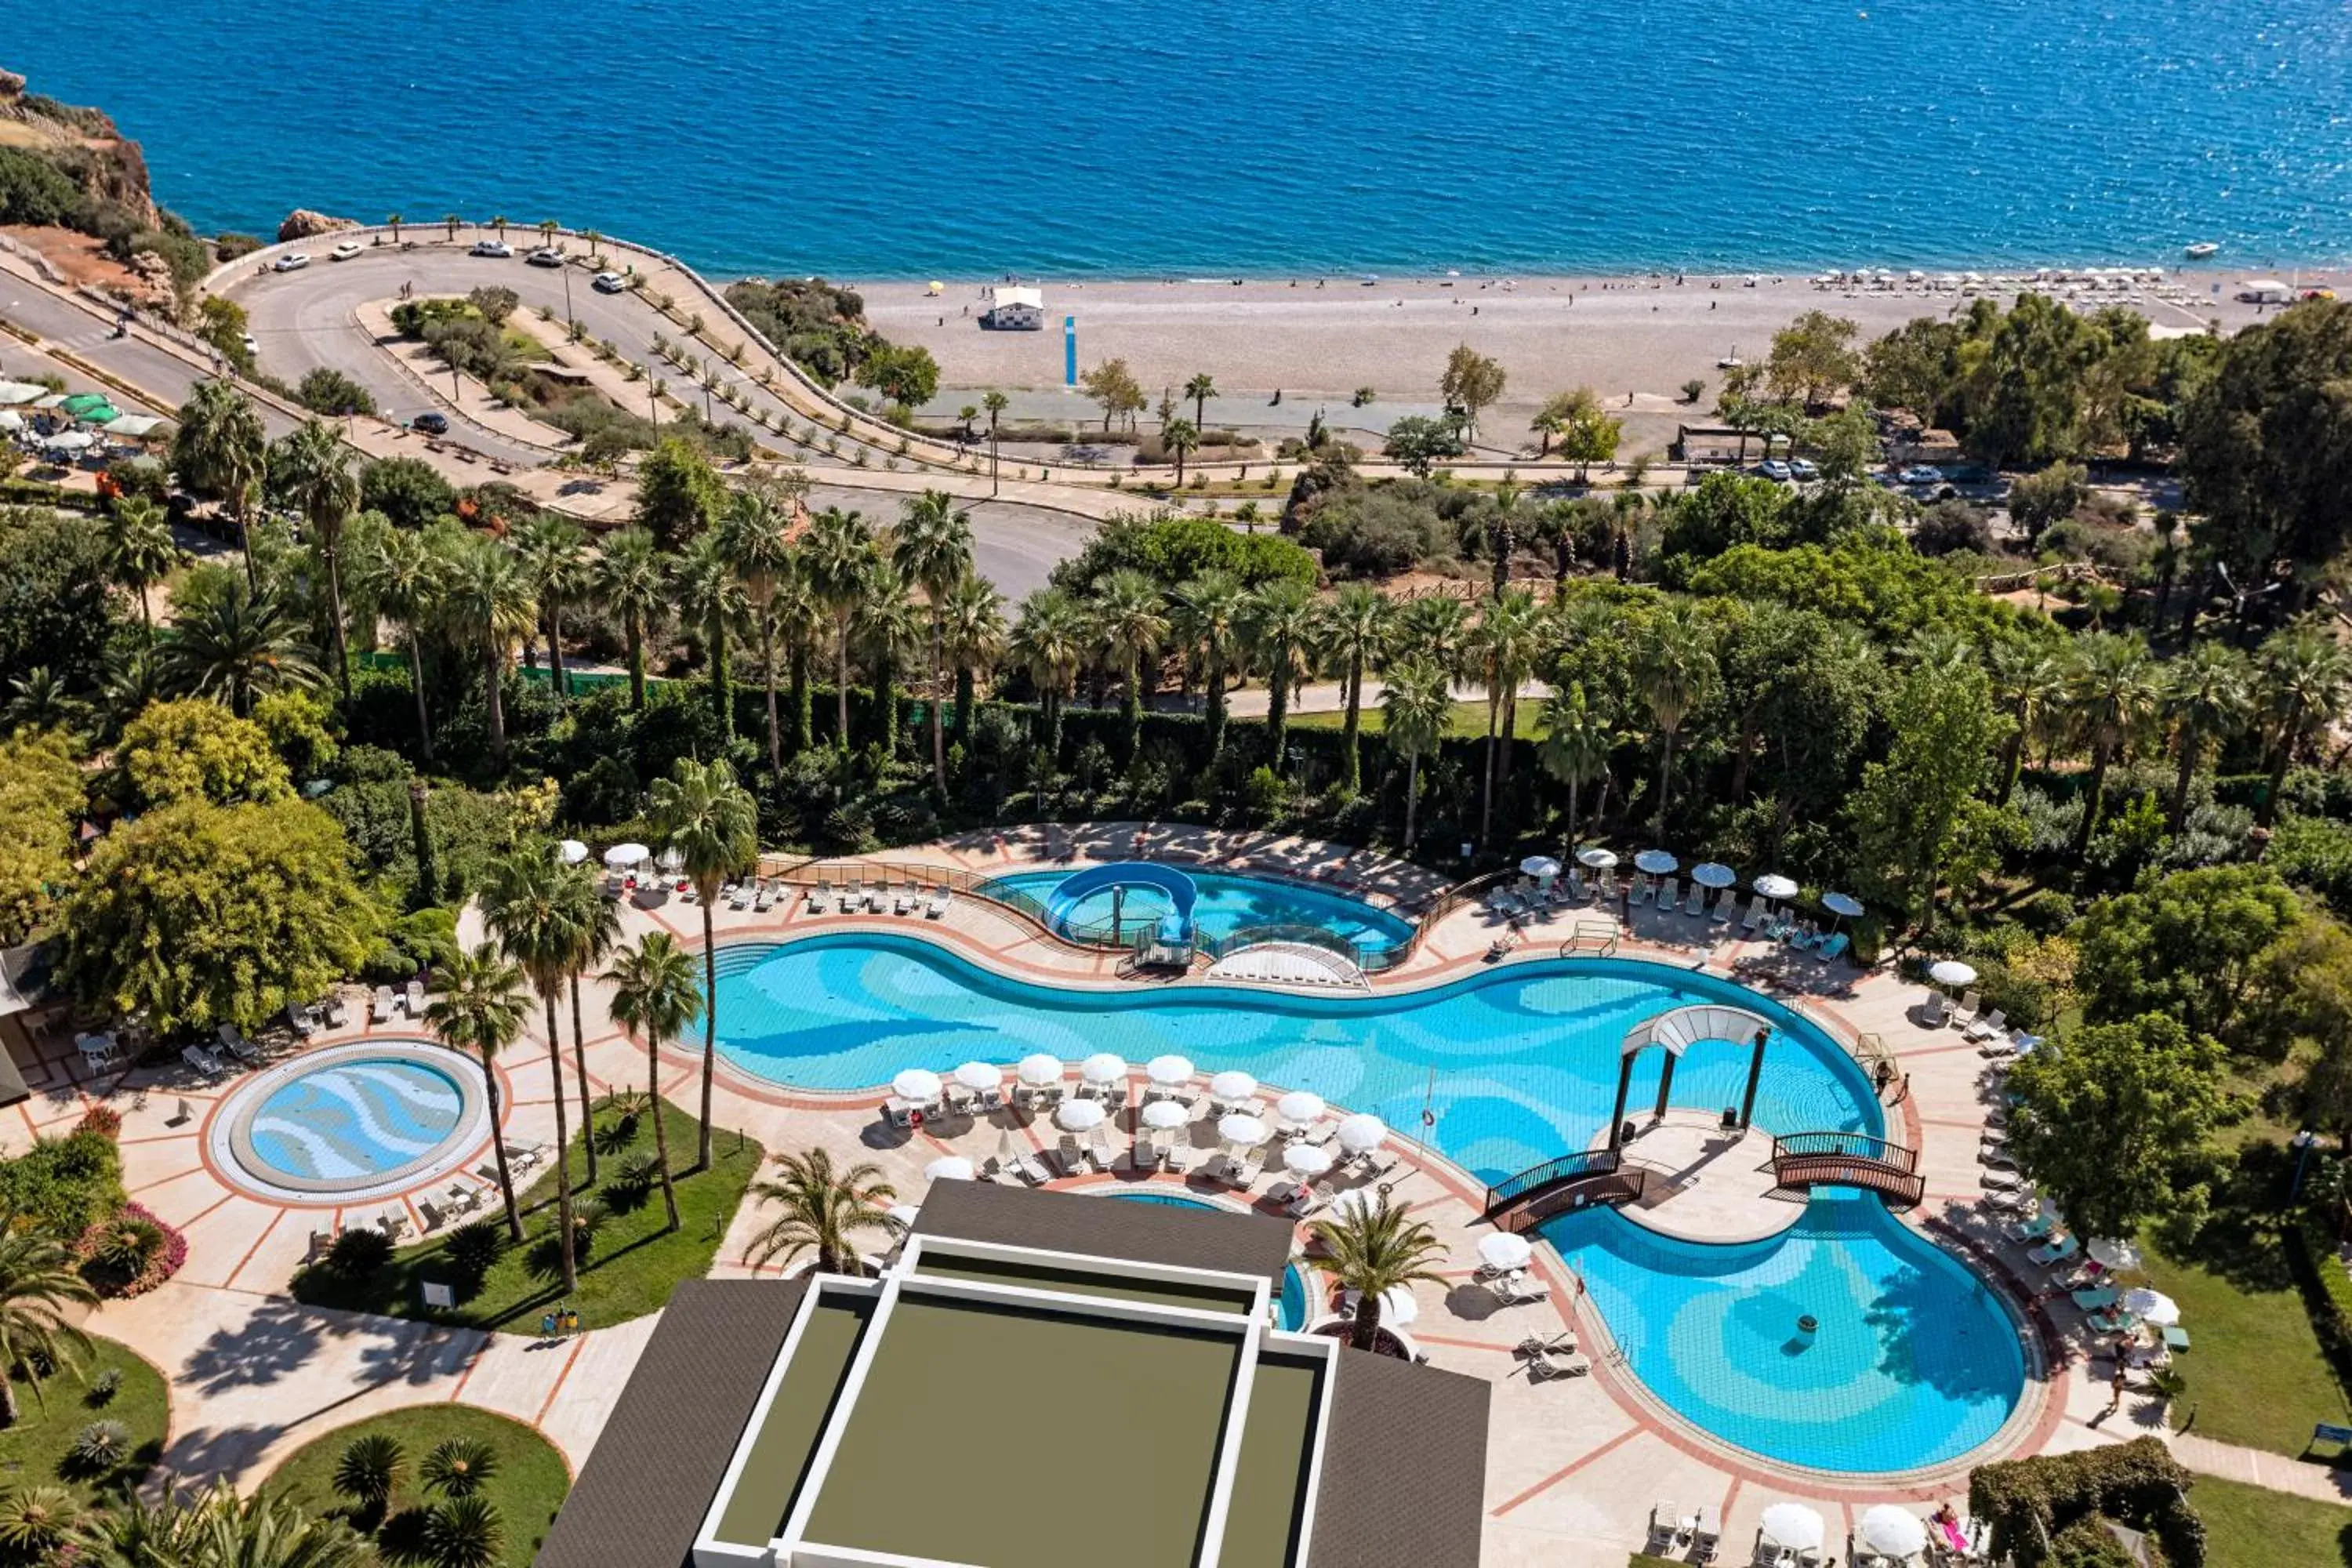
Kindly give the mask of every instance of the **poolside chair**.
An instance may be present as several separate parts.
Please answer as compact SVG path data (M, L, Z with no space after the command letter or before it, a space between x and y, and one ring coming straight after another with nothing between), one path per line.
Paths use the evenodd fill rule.
M755 892L753 907L754 912L764 913L771 912L775 907L781 889L780 883L762 879L759 882Z
M218 1058L200 1045L191 1044L184 1048L181 1054L184 1061L192 1068L208 1083L216 1082L227 1076L227 1068Z
M1752 936L1765 922L1767 918L1766 901L1759 896L1752 899L1741 924L1743 932Z
M1269 1201L1286 1205L1305 1191L1301 1184L1288 1176L1276 1180L1265 1195Z
M1998 1170L2015 1172L2019 1168L2014 1156L2006 1147L1999 1143L1980 1143L1979 1156L1980 1164Z
M2140 1327L2141 1320L2137 1314L2117 1309L2093 1312L2085 1320L2093 1330L2104 1337L2134 1332Z
M1579 903L1585 901L1591 894L1578 869L1570 868L1559 887L1565 889L1567 902Z
M1639 907L1648 904L1654 897L1655 889L1651 880L1645 878L1633 884L1630 900L1633 907Z
M953 896L952 889L943 887L934 892L924 910L927 919L936 920L942 918L950 907Z
M1651 1555L1663 1555L1681 1549L1685 1539L1681 1515L1676 1505L1668 1500L1654 1502L1649 1519L1649 1533L1643 1551Z
M1255 1150L1239 1163L1239 1167L1233 1173L1232 1184L1243 1191L1250 1190L1264 1171L1263 1154Z
M223 1023L217 1026L216 1036L222 1047L239 1061L249 1063L260 1060L261 1052L246 1036L232 1024Z
M316 1263L331 1250L334 1234L331 1230L313 1230L310 1234L303 1263L304 1268Z
M398 1016L398 1005L391 986L387 984L380 984L375 988L373 998L371 1019L375 1023L391 1022Z
M1328 1195L1310 1182L1300 1189L1293 1200L1285 1206L1293 1219L1305 1219L1321 1211L1328 1202Z
M413 979L406 983L404 993L408 1016L414 1019L422 1019L425 1006L425 988L421 980Z
M1695 1520L1692 1531L1692 1562L1704 1564L1714 1562L1719 1552L1721 1531L1719 1509L1712 1504L1701 1506Z
M2029 1187L2030 1184L2016 1171L1980 1170L1979 1180L1980 1187L1994 1192L2020 1192Z
M409 1223L406 1215L388 1210L375 1216L373 1225L390 1240L397 1244L407 1230Z
M866 891L866 905L867 911L877 914L885 912L890 889L887 877Z
M732 910L740 911L749 909L754 891L748 881L739 880L729 885L725 890L726 906Z
M1679 900L1681 885L1679 879L1668 878L1661 885L1656 897L1655 907L1661 914L1669 914L1674 912Z
M1685 915L1697 919L1706 913L1708 895L1706 888L1694 880L1690 885L1684 907Z
M918 895L912 883L898 888L894 896L892 907L894 915L903 916L910 912L915 907Z
M1546 1282L1525 1271L1514 1271L1489 1281L1489 1288L1503 1305L1528 1304L1549 1300L1551 1288Z
M1108 1142L1108 1134L1103 1127L1097 1126L1089 1135L1087 1142L1088 1151L1099 1169L1108 1171L1115 1166L1115 1154Z
M1922 1007L1919 1022L1923 1027L1935 1028L1944 1026L1948 1017L1948 1000L1941 990L1930 990Z
M289 1003L284 1011L285 1018L299 1038L307 1039L318 1030L318 1023L312 1009L299 1005Z
M1161 1158L1160 1149L1156 1140L1147 1132L1138 1135L1131 1146L1129 1158L1131 1168L1139 1174L1159 1169Z
M326 1000L324 1006L325 1020L328 1027L341 1028L350 1023L349 1005L341 994L336 994Z
M1980 993L1972 989L1965 993L1958 1006L1951 1016L1951 1025L1968 1029L1973 1026L1981 1010Z
M1064 1133L1058 1142L1055 1152L1055 1157L1065 1177L1091 1173L1095 1168L1091 1153L1070 1134Z
M1026 1151L1016 1152L1015 1168L1022 1178L1033 1185L1042 1186L1052 1179L1051 1172L1034 1153Z
M698 902L699 899L699 891L698 885L691 879L687 879L680 884L679 892L682 901L690 904Z
M2046 1267L2071 1258L2079 1250L2079 1244L2072 1235L2064 1235L2029 1252L2029 1261L2038 1267Z
M1848 933L1839 931L1823 940L1817 950L1819 956L1825 960L1835 959L1843 956L1852 942Z
M1528 1363L1528 1374L1531 1382L1539 1382L1556 1378L1567 1378L1590 1374L1591 1368L1590 1361L1580 1353L1570 1352L1565 1354L1549 1354L1532 1358Z
M2040 1242L2056 1227L2055 1213L2042 1211L2032 1219L2020 1224L2006 1226L2002 1228L2010 1239L2021 1243Z
M2120 1298L2120 1292L2113 1286L2101 1286L2094 1289L2076 1289L2071 1292L2071 1299L2078 1308L2087 1312L2100 1311L2113 1306Z

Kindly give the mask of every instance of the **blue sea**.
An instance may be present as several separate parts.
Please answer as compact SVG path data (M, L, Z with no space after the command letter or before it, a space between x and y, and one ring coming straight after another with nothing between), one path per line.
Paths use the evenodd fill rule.
M146 148L158 197L205 228L268 229L297 205L352 216L552 218L663 246L717 273L822 271L846 279L1021 273L1138 276L1425 269L1552 271L2174 261L2189 241L2215 239L2234 267L2352 258L2352 8L2340 0L1532 0L1200 4L1195 0L850 0L783 5L533 0L297 0L81 8L0 0L5 63L50 96L103 106Z

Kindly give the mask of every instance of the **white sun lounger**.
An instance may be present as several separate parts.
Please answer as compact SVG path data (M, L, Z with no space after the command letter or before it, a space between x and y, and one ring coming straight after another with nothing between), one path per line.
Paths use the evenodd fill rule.
M893 896L892 910L895 915L905 916L915 908L918 896L911 884L898 889Z
M754 900L754 912L771 912L775 907L779 889L777 884L762 879L757 889Z
M226 1076L227 1068L218 1058L200 1045L192 1044L183 1048L182 1059L208 1082L215 1082Z
M934 893L924 910L927 918L936 920L943 917L950 906L953 895L951 889L942 888Z
M1016 1156L1016 1168L1024 1178L1033 1185L1044 1185L1052 1179L1050 1171L1034 1153L1023 1150Z
M1996 1008L1969 1026L1967 1033L1969 1037L1981 1042L2000 1037L2006 1031L2006 1018L2004 1010Z
M246 1036L232 1024L223 1023L216 1028L216 1036L222 1047L232 1056L240 1061L248 1063L260 1060L261 1052Z
M390 985L383 984L376 987L373 996L372 1021L377 1023L391 1022L398 1016L398 1003Z
M405 995L408 1016L414 1019L422 1019L425 1007L425 989L421 980L412 979L405 985Z
M1969 990L1964 994L1958 1008L1953 1012L1951 1022L1956 1026L1969 1028L1975 1024L1981 1008L1980 993L1975 990Z

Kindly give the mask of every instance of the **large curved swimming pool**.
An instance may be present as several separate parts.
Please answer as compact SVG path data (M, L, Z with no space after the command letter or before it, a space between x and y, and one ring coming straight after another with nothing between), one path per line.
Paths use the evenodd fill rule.
M1195 884L1198 895L1192 914L1199 936L1218 942L1244 929L1304 925L1326 931L1369 952L1385 951L1411 941L1415 926L1403 917L1346 893L1274 878L1216 872L1184 865L1174 867ZM1013 872L988 879L985 890L1024 895L1049 907L1067 926L1108 929L1114 914L1114 894L1107 889L1057 908L1052 902L1055 889L1075 873L1062 868ZM1121 933L1129 937L1151 929L1173 908L1166 893L1147 886L1125 885L1115 903Z

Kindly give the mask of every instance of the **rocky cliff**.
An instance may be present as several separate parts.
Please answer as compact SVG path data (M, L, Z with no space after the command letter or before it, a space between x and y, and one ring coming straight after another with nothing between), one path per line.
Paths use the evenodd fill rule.
M26 90L26 78L0 68L0 147L16 147L37 153L73 182L84 195L124 210L140 228L157 227L161 218L150 191L147 168L139 143L123 136L109 115L96 109L66 104Z

